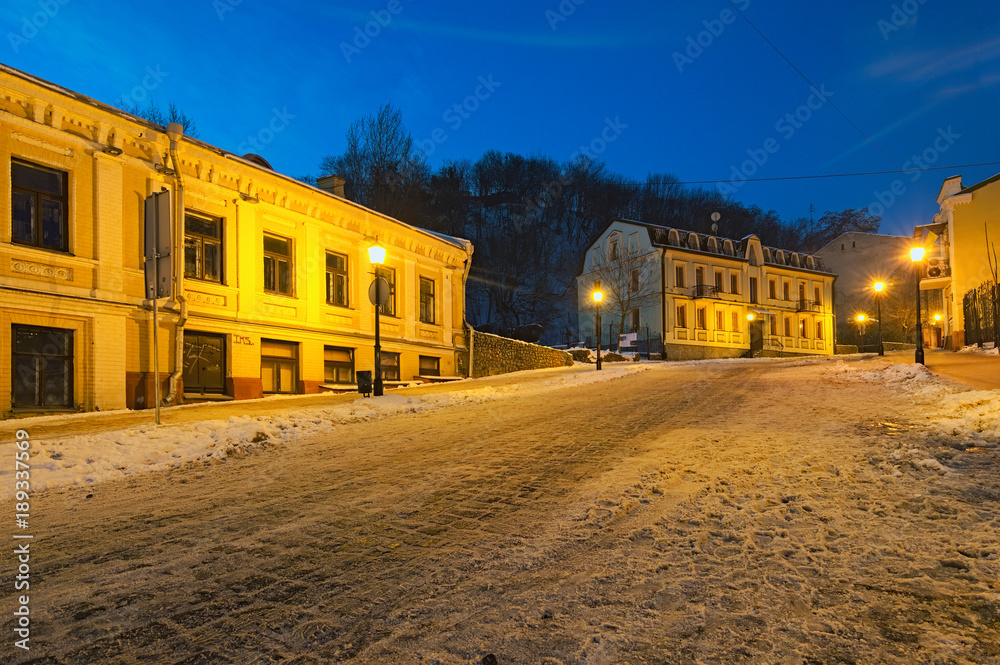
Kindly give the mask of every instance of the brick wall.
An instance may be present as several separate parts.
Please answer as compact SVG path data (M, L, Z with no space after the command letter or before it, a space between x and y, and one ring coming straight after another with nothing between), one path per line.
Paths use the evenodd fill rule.
M468 371L468 351L457 353L459 372L462 376L482 377L524 370L568 366L573 366L573 358L568 352L479 332L473 330L473 370L471 375Z

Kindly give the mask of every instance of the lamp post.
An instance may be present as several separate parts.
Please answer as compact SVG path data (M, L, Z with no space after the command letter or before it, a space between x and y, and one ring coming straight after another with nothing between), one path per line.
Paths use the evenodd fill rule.
M600 290L596 290L592 293L596 308L596 325L597 337L596 341L597 349L597 353L596 370L601 370L601 331L600 308L600 304L603 298L603 294Z
M878 327L879 340L878 355L880 356L884 356L884 349L882 333L881 312L881 307L880 302L881 298L881 294L885 286L884 282L876 282L873 286L876 296Z
M373 396L383 396L384 390L381 368L380 325L381 306L387 301L390 294L390 286L386 280L377 274L377 267L384 262L386 250L376 243L368 248L370 262L374 268L374 279L369 290L370 299L375 307L375 330Z
M915 363L924 364L924 357L920 293L920 284L919 264L924 258L924 247L915 247L910 250L911 261L913 261L916 286L917 305L916 312L916 340Z

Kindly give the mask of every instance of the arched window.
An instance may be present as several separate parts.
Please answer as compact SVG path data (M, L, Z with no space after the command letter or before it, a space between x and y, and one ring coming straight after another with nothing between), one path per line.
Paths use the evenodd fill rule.
M697 233L692 232L688 234L687 244L690 249L701 250L700 238Z
M674 246L680 246L680 240L678 231L675 229L670 229L668 233L668 244Z
M727 256L733 256L735 253L733 242L729 239L725 239L723 244L724 252Z

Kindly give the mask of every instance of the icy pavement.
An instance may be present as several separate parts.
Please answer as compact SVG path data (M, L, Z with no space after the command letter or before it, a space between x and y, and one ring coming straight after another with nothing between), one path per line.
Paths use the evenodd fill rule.
M915 367L867 359L665 364L596 383L571 381L487 395L430 396L374 413L295 413L292 422L239 423L238 445L224 442L228 426L205 424L217 449L231 447L229 453L114 480L53 488L33 497L37 548L32 554L33 651L11 656L12 663L478 663L489 653L502 663L991 663L1000 661L1000 474L995 391L964 391ZM254 445L256 426L275 429ZM13 588L4 585L4 606L12 606ZM10 636L11 618L0 629Z

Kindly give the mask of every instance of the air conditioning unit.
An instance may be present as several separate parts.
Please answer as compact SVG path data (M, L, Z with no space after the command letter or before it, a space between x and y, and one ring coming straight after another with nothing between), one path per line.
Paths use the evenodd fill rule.
M947 275L947 261L944 259L939 257L929 258L928 261L927 274L929 278L933 278L945 276Z

